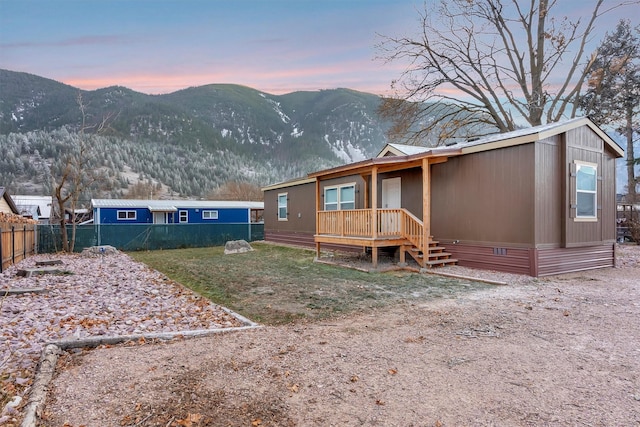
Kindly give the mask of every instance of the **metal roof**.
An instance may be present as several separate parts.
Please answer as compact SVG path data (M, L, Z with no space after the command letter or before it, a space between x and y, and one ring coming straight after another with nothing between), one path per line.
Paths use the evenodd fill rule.
M422 153L431 150L433 147L418 146L412 145L392 143L388 143L379 153L376 157L381 157L388 153L391 153L395 155L409 155Z
M283 188L286 188L298 185L315 182L315 178L308 178L299 178L286 181L273 184L262 188L262 191L266 191Z
M583 126L587 126L600 136L608 147L615 153L617 157L622 157L624 153L623 149L608 135L590 119L586 117L579 117L572 119L528 128L518 129L514 131L489 135L472 141L466 141L442 147L432 147L415 146L400 144L388 144L381 151L379 155L389 152L402 155L411 155L432 150L434 155L440 151L452 148L456 148L461 149L463 154L484 151L534 142L540 140Z
M117 199L92 199L91 204L93 208L142 208L159 211L168 208L175 210L182 208L197 208L204 209L209 208L214 209L231 208L264 209L264 202L240 201L214 201L192 200L161 200Z
M40 211L39 219L50 218L51 214L52 204L53 203L52 196L46 196L24 195L12 195L11 197L16 205L31 205L38 204Z

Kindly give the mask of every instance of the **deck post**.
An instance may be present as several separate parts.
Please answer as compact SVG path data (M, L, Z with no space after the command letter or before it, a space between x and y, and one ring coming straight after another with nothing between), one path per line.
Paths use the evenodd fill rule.
M431 189L430 187L431 183L429 159L423 157L422 162L423 193L422 191L423 213L423 248L421 248L423 255L423 263L426 263L421 267L425 267L428 259L427 251L429 246L430 228L431 193Z
M320 180L317 176L315 179L315 185L316 213L315 217L316 223L315 231L316 237L319 233L320 216L319 214L321 206L320 189ZM321 248L320 242L316 241L316 259L320 259Z
M367 178L367 175L361 175L362 178L364 183L364 187L363 191L364 197L363 202L364 200L363 206L364 210L369 208L368 204L369 202L369 186Z
M372 265L374 269L376 269L378 265L378 247L376 246L374 241L374 245L372 248Z
M376 240L378 236L377 209L377 194L378 196L377 174L378 170L376 165L372 168L371 181L371 197L372 201L371 206L371 214L372 236L372 259L373 267L377 269L378 259L378 253L377 244Z

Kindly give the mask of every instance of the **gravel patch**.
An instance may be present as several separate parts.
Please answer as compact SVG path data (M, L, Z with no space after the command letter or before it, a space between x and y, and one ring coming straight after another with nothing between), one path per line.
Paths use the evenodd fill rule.
M640 246L620 246L617 267L541 278L500 276L507 286L489 286L449 298L407 299L396 304L318 321L252 329L244 333L216 335L191 340L116 346L60 356L41 423L43 427L78 426L96 427L307 426L440 426L640 426ZM491 274L480 270L468 270L468 276Z
M135 426L279 426L376 425L394 426L513 425L640 425L640 364L638 343L640 324L640 246L618 246L616 267L541 278L454 267L442 271L508 282L508 286L493 286L453 298L403 302L391 307L343 316L323 322L307 322L183 341L142 342L66 352L58 362L41 425L49 427L72 426L102 427ZM19 398L27 394L38 357L46 341L89 336L103 332L129 334L139 331L159 332L192 328L238 326L235 318L174 282L121 254L110 258L59 257L72 275L16 277L13 269L0 276L0 287L46 288L42 294L17 294L1 298L0 315L4 343L0 343L3 390ZM25 402L6 405L0 425L15 426ZM52 257L37 256L24 261L19 267Z
M221 307L215 304L122 253L109 255L92 254L54 255L49 254L32 256L0 274L0 373L0 409L0 425L11 425L19 419L42 351L46 343L54 341L81 340L92 337L108 337L240 327L246 325ZM57 266L63 273L20 277L16 275L18 269L35 268L37 261L61 260L64 264ZM8 293L8 289L25 292ZM38 292L27 292L33 288Z

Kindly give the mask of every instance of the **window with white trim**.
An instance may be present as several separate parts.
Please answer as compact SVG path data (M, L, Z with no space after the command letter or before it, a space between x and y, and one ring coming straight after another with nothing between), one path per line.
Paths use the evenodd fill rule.
M351 183L342 185L329 187L325 187L324 192L324 211L341 210L348 210L355 209L355 183Z
M207 220L217 220L218 218L218 210L203 210L202 213L202 219Z
M278 220L281 221L286 221L288 216L288 193L279 193L278 196Z
M188 221L188 211L184 210L180 210L182 211L179 211L179 223L187 223Z
M597 218L597 164L576 162L576 218L580 218L593 219Z
M137 216L135 210L118 210L117 213L117 220L136 220Z

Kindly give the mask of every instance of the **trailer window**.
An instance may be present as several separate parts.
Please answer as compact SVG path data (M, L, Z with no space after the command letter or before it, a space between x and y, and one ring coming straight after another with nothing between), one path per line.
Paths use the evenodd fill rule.
M287 221L288 211L288 193L281 193L279 194L278 195L278 220L281 221Z
M592 164L576 163L576 218L597 218L597 166Z
M343 185L330 187L326 187L324 191L324 211L341 210L350 210L355 209L355 182Z
M134 210L120 210L118 211L117 212L117 219L120 220L136 220L136 211Z

